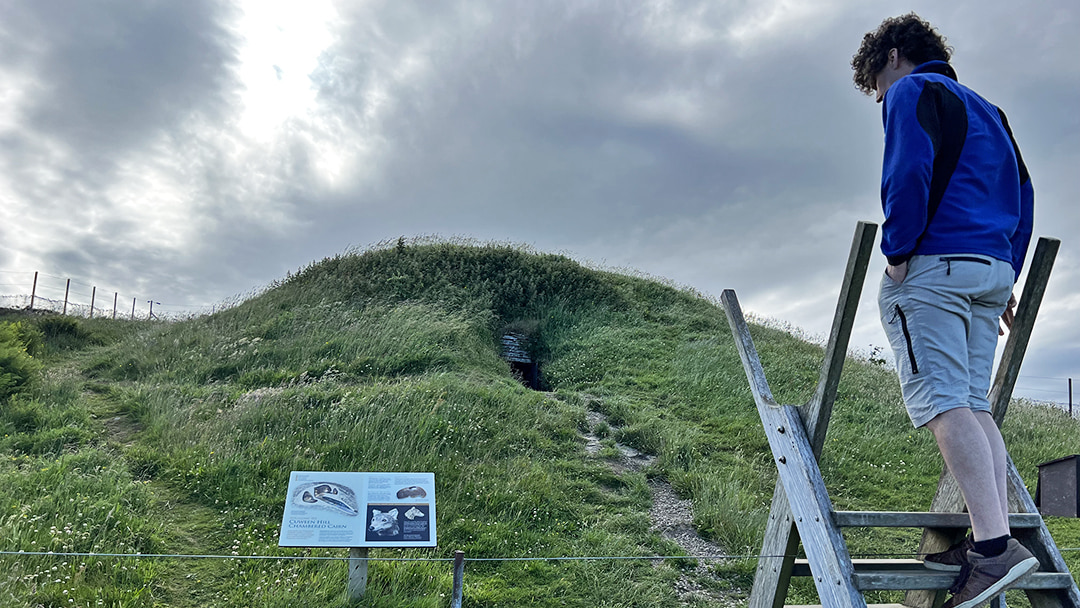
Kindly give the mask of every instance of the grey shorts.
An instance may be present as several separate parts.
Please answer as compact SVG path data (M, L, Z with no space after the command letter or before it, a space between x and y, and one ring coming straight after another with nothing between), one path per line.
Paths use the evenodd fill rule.
M984 255L966 254L916 255L909 261L908 273L903 282L898 284L887 275L882 276L878 301L882 324L893 351L904 400L913 426L920 427L947 410L964 407L977 411L990 411L987 397L998 334L998 321L1012 293L1014 274L1011 264Z

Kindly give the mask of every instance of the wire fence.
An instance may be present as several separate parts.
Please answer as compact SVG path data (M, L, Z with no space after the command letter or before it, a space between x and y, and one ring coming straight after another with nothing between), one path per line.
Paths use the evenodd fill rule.
M192 554L96 553L92 552L33 552L21 551L0 551L0 556L35 556L101 558L168 559L271 560L296 561L348 561L353 558L370 562L454 562L454 557L375 557L351 558L347 556L246 555ZM689 555L603 556L542 556L520 557L477 557L464 559L473 562L540 562L563 561L636 561L687 560L746 560L777 559L798 556L755 554L727 554ZM902 558L918 558L927 554L913 552L896 552L892 553L851 553L853 559ZM1057 549L1062 552L1080 552L1080 547L1066 547Z
M0 271L0 308L53 312L69 316L88 318L107 318L129 320L177 320L211 314L230 305L224 304L195 306L164 303L144 296L121 295L120 291L111 291L81 280L36 272Z

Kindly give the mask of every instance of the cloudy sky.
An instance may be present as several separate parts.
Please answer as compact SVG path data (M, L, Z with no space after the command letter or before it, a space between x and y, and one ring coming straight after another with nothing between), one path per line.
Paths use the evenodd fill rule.
M1059 237L1062 246L1017 393L1065 402L1067 377L1080 378L1080 120L1075 108L1080 95L1080 6L1073 0L1018 3L1013 0L915 1L905 5L857 0L412 1L406 0L208 1L0 0L0 285L0 294L28 294L35 270L42 273L40 293L61 293L67 276L85 302L91 289L178 310L202 307L251 290L325 256L400 236L435 235L521 243L600 266L644 272L712 295L733 287L747 310L796 325L812 336L827 333L855 223L882 220L878 195L882 141L880 107L853 88L849 62L863 35L889 16L915 9L947 35L960 79L1006 110L1032 174L1037 194L1036 234ZM875 254L852 346L885 345L873 298L884 261Z

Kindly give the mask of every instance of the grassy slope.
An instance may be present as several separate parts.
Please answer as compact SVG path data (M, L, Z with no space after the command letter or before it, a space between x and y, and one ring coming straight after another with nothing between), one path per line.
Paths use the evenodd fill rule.
M284 493L290 470L434 471L438 485L440 550L372 551L373 557L445 557L460 548L470 557L673 554L678 549L649 531L647 478L662 477L694 502L694 526L733 553L756 553L776 475L722 311L707 301L658 283L585 269L562 257L529 254L512 248L400 243L399 247L324 260L229 311L180 323L44 322L46 371L38 383L0 407L0 550L343 556L340 550L285 550L275 547ZM16 606L289 606L312 602L343 607L344 565L337 561L245 561L90 558L0 558L0 604ZM928 434L910 430L892 373L864 362L848 362L821 465L837 509L924 510L942 465ZM466 594L471 606L710 606L708 599L678 599L674 583L682 563L616 562L472 562L466 574ZM448 606L450 568L439 562L376 562L364 606ZM1016 405L1004 430L1023 477L1035 480L1035 464L1073 452L1080 425L1050 411ZM752 329L776 398L789 404L806 401L816 381L821 350L774 329ZM602 461L586 456L580 437L589 407L606 415L617 440L659 457L646 472L614 475ZM521 388L497 356L496 336L508 326L530 334L551 394ZM875 531L851 534L852 552L912 552L915 531ZM701 585L748 591L753 561L719 563ZM1061 546L1080 546L1080 527L1074 519L1049 522ZM797 583L789 603L813 601L812 585Z

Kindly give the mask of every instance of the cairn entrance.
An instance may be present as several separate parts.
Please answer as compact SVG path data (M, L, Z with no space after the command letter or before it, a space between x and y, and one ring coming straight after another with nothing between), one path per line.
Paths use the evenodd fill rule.
M528 346L529 342L528 337L523 334L515 332L508 332L503 334L501 341L502 358L510 364L512 374L525 385L534 390L540 390L540 377L538 364L530 353Z

